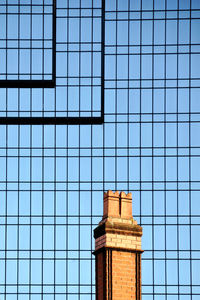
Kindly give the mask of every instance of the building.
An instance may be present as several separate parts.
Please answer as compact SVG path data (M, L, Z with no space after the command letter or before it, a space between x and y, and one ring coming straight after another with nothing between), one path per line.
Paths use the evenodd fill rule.
M142 300L200 300L200 241L199 237L200 227L200 138L200 37L199 33L200 19L200 0L37 0L0 0L0 300L95 300L95 258L92 254L95 248L93 232L102 217L103 204L102 195L107 190L131 192L133 196L134 218L143 229L142 248Z

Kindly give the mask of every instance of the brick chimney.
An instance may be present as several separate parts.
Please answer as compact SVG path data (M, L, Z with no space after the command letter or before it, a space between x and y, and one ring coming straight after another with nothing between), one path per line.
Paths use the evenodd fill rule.
M141 243L142 229L133 218L132 213L132 193L127 194L124 192L119 193L118 191L114 193L110 190L106 193L104 193L104 204L103 217L98 226L94 231L95 245L95 251L94 251L96 267L96 300L141 300L141 255L143 251L141 249Z

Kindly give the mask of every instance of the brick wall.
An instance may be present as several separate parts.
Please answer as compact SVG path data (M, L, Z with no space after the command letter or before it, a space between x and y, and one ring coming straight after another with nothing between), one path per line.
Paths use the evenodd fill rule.
M112 291L113 299L117 300L128 299L135 299L136 291L136 278L135 274L136 266L136 255L135 253L127 252L113 251L112 254L112 285L113 283Z
M103 299L104 287L104 258L104 254L105 253L101 252L96 256L96 270L98 270L98 272L96 272L96 278L97 294L97 299Z
M106 234L105 234L95 240L95 249L97 250L103 247L110 247L115 248L113 247L120 248L130 249L137 250L135 249L141 250L141 237L133 236L123 235L108 233Z

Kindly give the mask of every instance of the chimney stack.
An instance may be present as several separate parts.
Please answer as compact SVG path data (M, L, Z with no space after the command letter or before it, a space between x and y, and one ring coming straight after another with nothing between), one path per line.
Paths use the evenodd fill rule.
M117 190L114 194L110 189L107 193L104 193L104 202L103 217L98 226L94 231L95 245L95 253L94 251L96 266L96 300L141 300L141 253L142 255L141 245L142 229L133 218L132 213L132 193L127 194L124 192L119 193Z

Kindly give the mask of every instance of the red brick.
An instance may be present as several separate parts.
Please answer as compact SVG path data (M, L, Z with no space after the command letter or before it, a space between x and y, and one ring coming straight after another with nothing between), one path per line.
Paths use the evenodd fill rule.
M132 217L132 198L131 194L128 194L109 191L104 194L104 209L103 218L99 225L98 234L96 235L96 241L95 245L96 249L95 255L96 263L96 300L141 300L141 241L142 229ZM102 224L107 224L109 230L102 231Z

